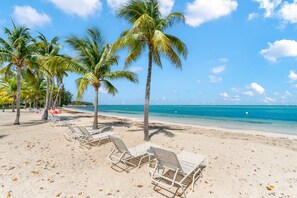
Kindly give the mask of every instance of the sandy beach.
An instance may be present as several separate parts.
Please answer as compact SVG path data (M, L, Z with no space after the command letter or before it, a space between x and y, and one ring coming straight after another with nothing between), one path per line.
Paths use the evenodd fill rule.
M112 143L107 143L97 147L85 148L74 142L68 142L62 134L68 129L64 127L52 127L47 123L43 122L38 114L23 110L21 117L21 126L12 126L15 114L9 111L0 113L0 197L85 197L161 197L172 197L171 193L159 189L153 190L149 173L152 169L145 165L138 169L134 169L129 172L119 172L111 168L111 164L106 158L112 148ZM297 138L273 137L254 134L227 132L218 130L164 123L151 123L151 142L165 148L178 152L185 150L208 156L209 160L208 174L196 181L195 190L190 197L281 197L292 198L297 197ZM143 143L142 123L138 121L104 116L99 116L100 127L108 127L122 138L128 147ZM67 118L77 125L92 126L92 115L85 113L76 113L63 111L62 116Z

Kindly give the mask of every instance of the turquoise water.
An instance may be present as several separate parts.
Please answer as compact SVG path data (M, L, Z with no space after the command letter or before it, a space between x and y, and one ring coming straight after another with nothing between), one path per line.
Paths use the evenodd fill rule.
M170 122L184 124L220 127L221 128L232 129L257 130L259 131L288 134L293 134L297 135L297 106L247 106L243 105L239 106L205 106L171 105L150 105L150 119ZM110 115L122 116L141 119L143 116L143 105L103 105L99 107L99 112ZM93 111L93 107L79 108L90 111Z

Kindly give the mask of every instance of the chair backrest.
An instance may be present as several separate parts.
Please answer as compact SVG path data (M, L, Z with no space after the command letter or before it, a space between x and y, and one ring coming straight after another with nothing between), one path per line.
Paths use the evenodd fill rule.
M150 148L152 151L157 160L159 166L164 167L166 167L170 169L175 170L179 169L179 171L182 171L182 168L178 159L176 155L173 151L161 148L153 147L151 146Z
M92 138L92 136L86 128L82 126L78 126L78 128L82 133L83 135L89 138Z
M116 136L114 136L110 135L109 137L110 139L113 143L118 151L122 153L126 153L130 155L131 155L128 149L125 144L122 140L122 139Z
M48 118L51 120L49 121L56 122L58 121L53 117L53 115L49 113L48 116Z
M76 131L73 126L70 125L72 124L66 123L67 126L71 132L75 134L76 132Z

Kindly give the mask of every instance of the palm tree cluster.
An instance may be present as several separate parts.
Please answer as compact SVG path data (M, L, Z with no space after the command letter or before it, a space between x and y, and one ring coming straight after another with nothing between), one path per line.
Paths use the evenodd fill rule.
M63 77L67 76L67 72L75 72L83 76L76 80L78 90L77 95L77 99L81 99L87 88L90 87L95 90L94 109L94 117L93 128L98 128L98 94L100 88L105 90L110 94L115 95L118 91L111 81L118 79L125 79L132 82L138 82L137 75L127 70L127 67L138 59L142 53L147 52L148 56L147 76L145 93L144 116L144 140L149 140L149 107L152 70L153 64L162 68L161 57L165 57L177 68L181 68L182 65L180 55L186 58L187 54L187 47L180 39L172 35L164 33L166 29L179 22L184 23L185 20L184 15L178 12L174 12L163 18L159 8L158 0L131 0L118 10L118 16L128 21L132 26L130 29L123 31L119 38L112 44L106 43L100 31L96 28L87 29L86 35L82 36L72 35L66 38L65 42L70 48L76 52L74 57L59 54L60 47L57 36L50 41L40 32L36 38L32 37L28 28L13 25L12 31L6 28L4 30L7 39L0 38L0 65L2 64L0 72L1 81L0 88L0 104L11 103L16 103L17 113L15 124L19 124L20 110L20 105L21 101L37 106L42 99L44 102L44 109L43 119L47 119L49 109L55 107L58 100L60 87L63 81ZM128 49L128 54L125 61L125 65L123 70L114 70L113 66L117 65L119 58L115 53L124 48Z

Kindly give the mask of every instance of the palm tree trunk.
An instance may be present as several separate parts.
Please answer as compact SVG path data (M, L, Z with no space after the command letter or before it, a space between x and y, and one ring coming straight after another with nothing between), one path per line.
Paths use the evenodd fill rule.
M94 118L93 125L93 129L98 129L98 93L99 87L95 87L95 93L94 108Z
M14 125L18 125L20 124L19 120L20 116L20 100L21 84L21 67L17 66L16 68L17 74L17 89L16 104L17 109L16 118L14 124Z
M16 96L13 96L12 108L12 112L15 112L15 106Z
M145 98L144 115L144 141L149 141L149 111L150 93L151 82L152 64L152 52L150 48L148 57L149 55L148 69L147 78L145 94Z
M54 102L53 106L55 109L58 101L58 100L61 88L61 84L59 82L58 84L58 91Z
M3 103L2 108L2 112L5 112L5 105Z
M49 98L50 84L50 80L47 76L47 82L46 97L46 102L44 112L42 116L43 121L44 120L47 120L48 118L49 103Z
M50 97L49 102L49 108L52 109L53 107L53 96L54 86L54 82L52 79L52 87L50 92L50 96L48 97Z
M39 99L38 97L35 98L36 102L36 107L38 110L39 105L38 107Z

